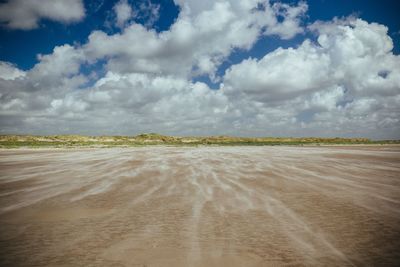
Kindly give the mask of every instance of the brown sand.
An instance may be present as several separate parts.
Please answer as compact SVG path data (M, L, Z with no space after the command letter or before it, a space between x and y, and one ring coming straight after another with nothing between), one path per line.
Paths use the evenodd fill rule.
M0 150L0 266L395 266L400 264L400 147L381 146L359 147L204 147L194 148L152 147L125 149L49 150Z

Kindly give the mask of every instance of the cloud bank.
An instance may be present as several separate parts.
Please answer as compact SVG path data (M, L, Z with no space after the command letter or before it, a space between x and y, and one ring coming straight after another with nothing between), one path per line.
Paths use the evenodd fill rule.
M159 32L129 20L134 13L127 1L121 1L114 7L117 25L122 31L111 35L101 31L93 31L85 44L56 46L52 54L39 56L39 63L25 73L6 61L0 63L0 123L2 132L50 134L55 133L104 134L135 134L148 131L179 135L202 135L221 134L255 136L277 135L282 136L364 136L374 138L400 138L400 57L392 53L393 45L386 26L351 17L322 22L318 21L305 27L302 22L308 8L305 2L292 5L255 1L184 1L176 0L181 12L168 31ZM218 68L237 50L250 50L262 36L273 36L287 40L301 33L312 34L313 38L306 38L298 47L278 48L259 59L249 58L229 67L223 75L218 75ZM199 76L208 76L211 80L220 84L217 90L212 89L205 83L195 81ZM102 63L104 75L94 71L81 71Z

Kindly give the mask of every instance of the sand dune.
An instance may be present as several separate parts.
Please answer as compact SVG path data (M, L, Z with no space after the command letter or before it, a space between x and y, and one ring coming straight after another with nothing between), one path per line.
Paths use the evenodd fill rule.
M400 262L400 147L390 146L332 147L146 147L142 148L50 150L0 150L0 266L286 266L397 266Z

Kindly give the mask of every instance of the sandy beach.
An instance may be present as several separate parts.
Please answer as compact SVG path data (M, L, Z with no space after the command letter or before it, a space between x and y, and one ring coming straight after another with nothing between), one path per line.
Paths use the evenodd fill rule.
M278 147L154 147L91 149L13 149L0 150L0 266L399 266L400 260L400 146Z

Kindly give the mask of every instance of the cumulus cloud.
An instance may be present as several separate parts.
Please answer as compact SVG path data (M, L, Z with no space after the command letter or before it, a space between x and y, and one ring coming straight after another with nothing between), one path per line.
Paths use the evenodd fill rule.
M400 84L399 57L391 53L393 46L392 40L387 34L388 29L384 26L374 23L370 24L360 19L353 19L349 21L335 21L328 23L316 22L308 28L318 33L317 44L307 39L297 48L278 49L266 55L260 60L248 59L228 69L224 78L224 83L230 93L244 93L264 102L273 101L281 99L286 100L305 93L341 85L351 94L359 96L386 95L398 95Z
M385 26L355 18L337 19L326 22L315 22L306 29L316 35L314 40L307 39L298 46L285 49L279 48L258 59L250 58L230 67L222 77L216 77L216 70L235 49L250 49L261 35L277 35L284 39L302 32L301 19L308 7L302 1L298 5L272 4L266 1L260 6L258 1L176 1L182 11L168 31L158 32L136 23L127 23L119 33L110 35L100 31L91 32L87 43L80 46L56 46L51 54L38 56L39 63L25 73L6 61L0 64L0 123L2 132L109 134L134 134L151 131L167 134L190 135L211 134L252 135L281 135L364 136L378 138L400 138L400 57L392 53L393 45ZM95 79L82 73L82 68L100 61L105 62L104 69L105 75ZM211 90L206 83L195 82L193 78L200 75L208 75L213 79L222 81L219 90Z
M387 27L374 23L368 23L360 19L350 18L342 20L336 20L329 22L316 22L308 27L318 35L316 44L306 39L298 48L278 49L266 55L259 60L249 59L229 68L224 77L224 90L232 99L239 98L245 98L271 106L283 107L290 102L293 106L288 108L294 110L292 116L304 127L314 128L323 127L334 132L343 129L356 129L366 132L374 128L379 128L382 121L386 121L386 128L392 127L392 134L399 130L399 110L397 103L400 93L400 57L392 53L393 44L391 39L387 34Z
M1 25L11 29L18 29L27 30L37 28L41 19L46 19L64 23L69 23L79 21L85 16L85 9L82 0L12 0L0 4L0 23Z
M324 54L319 52L317 47L307 39L300 47L284 49L280 48L268 54L259 60L255 59L247 59L240 63L229 68L224 77L224 82L226 89L229 93L236 93L245 94L254 99L265 102L280 100L286 100L314 90L318 90L327 86L330 79L327 75L330 71L330 58Z
M32 68L29 73L30 78L34 80L44 80L43 77L48 82L52 84L58 83L60 79L65 78L70 79L74 74L78 74L82 63L85 61L84 55L80 49L76 49L70 45L62 45L54 48L52 54L47 55L43 55L39 54L38 57L39 63Z
M0 61L0 79L9 80L13 80L25 76L25 72L20 70L14 65L13 64L8 62Z
M139 24L134 23L124 29L122 33L109 35L101 31L94 31L89 37L89 41L84 48L89 58L94 59L109 58L107 66L108 71L128 73L137 72L155 73L188 77L203 75L208 75L213 78L218 67L231 53L235 49L250 49L261 34L268 32L268 28L281 28L282 30L274 29L271 33L287 38L291 37L302 31L298 18L306 8L305 4L301 2L298 6L283 5L278 9L266 2L263 8L257 8L260 2L251 0L241 1L225 1L178 1L181 11L176 21L168 31L158 33ZM290 24L291 31L283 30L287 28L282 24ZM277 16L284 16L283 22L278 22Z

